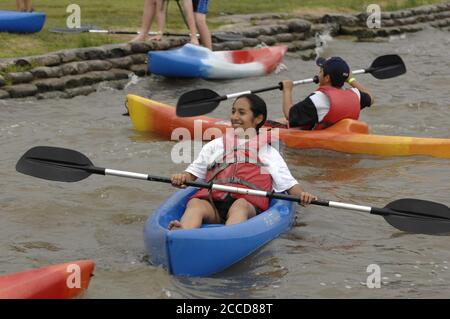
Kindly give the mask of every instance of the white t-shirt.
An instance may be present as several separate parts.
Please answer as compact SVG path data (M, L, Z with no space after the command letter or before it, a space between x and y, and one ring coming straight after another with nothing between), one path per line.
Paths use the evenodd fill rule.
M318 118L318 122L321 122L325 116L326 116L329 111L330 107L330 103L329 99L324 92L316 91L309 97L313 103L317 111ZM352 90L358 95L358 99L360 99L360 92L358 89L354 88L349 88Z
M259 148L258 154L260 161L266 166L262 167L272 176L272 187L275 192L283 192L298 184L297 180L292 176L286 163L278 151L270 145L265 145ZM204 145L197 158L193 163L189 165L186 171L201 179L204 179L206 175L208 165L224 154L224 149L223 138L221 137L211 141ZM238 139L238 145L245 143L245 139Z

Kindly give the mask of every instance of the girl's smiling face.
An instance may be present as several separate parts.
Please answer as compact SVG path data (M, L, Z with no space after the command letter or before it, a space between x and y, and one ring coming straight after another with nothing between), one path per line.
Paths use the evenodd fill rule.
M251 128L256 128L262 122L264 118L262 114L255 117L250 105L250 101L245 97L241 97L236 100L233 105L230 120L233 128L235 129L240 128L244 130Z

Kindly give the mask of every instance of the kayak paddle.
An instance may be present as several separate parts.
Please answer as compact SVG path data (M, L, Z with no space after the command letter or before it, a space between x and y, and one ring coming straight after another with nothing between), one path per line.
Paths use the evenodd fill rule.
M282 82L274 86L248 91L244 91L221 96L217 93L209 89L196 89L182 94L177 103L176 108L176 114L180 117L188 117L206 114L212 112L220 103L222 101L240 96L245 94L265 92L278 89L282 91ZM353 75L368 73L372 74L376 79L386 79L395 77L406 73L406 67L400 56L396 55L385 55L376 58L369 68L352 71ZM312 78L301 80L293 81L293 86L309 83L318 83L319 79L317 75Z
M32 148L25 153L16 164L16 170L24 174L52 181L75 182L82 180L93 174L116 176L157 182L172 183L170 178L97 167L83 154L77 151L63 148L42 146ZM310 204L352 210L383 216L388 223L394 227L405 232L435 235L450 234L450 208L440 203L416 199L399 199L387 204L384 208L371 207L332 201L315 200ZM185 184L191 186L234 193L246 194L299 202L299 197L290 195L209 183L194 181Z
M102 29L96 27L88 26L84 26L79 28L53 28L48 30L49 32L56 33L86 33L109 34L119 34L126 35L139 34L139 31L118 31ZM214 32L210 35L216 39L223 42L228 41L236 41L241 40L245 37L242 34L234 32ZM165 32L161 35L167 36L171 36L190 37L190 35L186 33L181 33ZM153 36L158 35L158 32L149 32L148 35Z

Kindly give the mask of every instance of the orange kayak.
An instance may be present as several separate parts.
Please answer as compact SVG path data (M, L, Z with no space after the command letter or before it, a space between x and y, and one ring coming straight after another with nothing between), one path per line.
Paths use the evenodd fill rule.
M332 150L346 153L365 154L387 156L400 156L425 155L443 158L450 158L450 139L436 138L427 138L379 135L369 134L368 125L364 122L349 119L345 119L324 130L316 131L308 131L291 128L279 128L279 139L288 147L304 149L321 149ZM232 127L228 121L216 119L204 116L192 117L177 117L175 113L175 107L138 96L129 94L127 100L130 117L136 130L143 132L152 132L171 140L173 130L177 128L186 128L189 132L192 139L198 135L204 140L210 140L212 129L217 127L213 136L218 137L215 133L225 132L226 128Z
M81 260L26 271L0 276L0 299L66 299L75 297L87 289L95 266L94 261L88 260Z

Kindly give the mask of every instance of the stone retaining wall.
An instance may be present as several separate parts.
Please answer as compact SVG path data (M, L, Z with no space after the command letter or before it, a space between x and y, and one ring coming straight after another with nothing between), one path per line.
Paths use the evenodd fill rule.
M99 47L65 50L40 56L0 60L0 99L29 97L34 96L39 99L46 98L70 98L77 95L87 95L106 85L121 90L132 75L142 76L149 75L147 69L147 52L151 50L164 50L184 45L189 38L166 38L158 42L144 42L117 44ZM366 24L368 15L364 13L358 14L328 14L321 16L306 15L296 16L289 14L276 14L254 15L249 18L248 25L240 26L240 30L233 30L243 37L237 41L219 42L214 38L213 50L238 50L263 44L272 45L279 43L288 44L288 52L297 52L300 58L306 60L315 59L316 34L326 31L333 35L353 35L362 40L377 37L381 37L408 32L417 32L428 26L443 28L450 26L450 3L423 6L408 10L382 13L381 29L369 29Z

